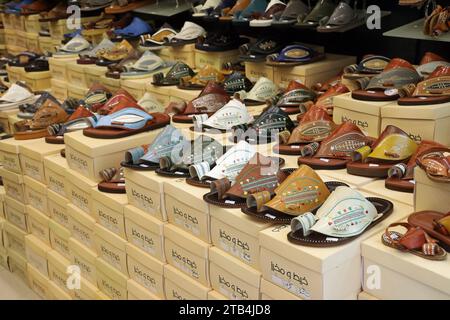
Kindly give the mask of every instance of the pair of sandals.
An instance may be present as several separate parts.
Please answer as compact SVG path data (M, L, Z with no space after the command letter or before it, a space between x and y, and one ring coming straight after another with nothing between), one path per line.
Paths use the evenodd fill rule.
M381 239L383 244L387 246L403 252L407 252L425 259L437 261L441 261L446 260L448 251L450 251L450 213L444 213L433 211L421 211L410 215L407 222L395 223L390 225L386 230ZM393 231L392 228L398 228L399 226L407 230L404 234L397 231Z
M219 32L209 33L204 37L199 37L195 46L196 49L208 52L220 52L233 50L237 50L243 43L247 41L246 39L240 38L238 34L231 32L224 31L226 32Z
M423 34L434 37L438 37L443 34L449 32L450 28L450 6L444 7L438 5L425 19L423 30Z

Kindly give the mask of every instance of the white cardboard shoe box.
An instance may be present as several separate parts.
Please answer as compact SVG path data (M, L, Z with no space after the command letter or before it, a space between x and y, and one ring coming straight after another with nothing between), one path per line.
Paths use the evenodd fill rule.
M19 146L21 166L22 166L23 174L32 178L42 183L46 183L45 177L44 164L44 159L46 156L58 153L63 149L64 149L64 145L49 144L45 142L44 138L33 140L33 143L21 145Z
M119 194L105 193L94 189L92 192L93 196L93 203L92 207L97 223L101 225L113 233L126 240L125 226L124 211L125 206L129 203L126 194Z
M291 227L284 225L275 226L260 232L261 255L260 260L262 274L264 279L285 289L303 299L356 299L357 295L361 290L361 243L370 236L385 229L388 225L402 219L411 213L412 208L401 203L394 203L394 210L390 216L376 226L366 232L358 238L345 245L328 248L320 248L301 246L291 243L286 239ZM362 192L366 196L373 196L373 195Z
M67 169L66 181L67 183L68 198L71 203L90 216L94 217L92 209L93 203L93 197L92 195L94 190L97 186L97 183L89 179L70 169Z
M58 223L53 220L49 220L50 235L50 239L51 247L67 259L70 259L71 256L69 244L69 240L71 237L71 233L69 229L67 229Z
M268 228L271 224L264 221L259 221L246 215L239 209L235 209L223 208L211 205L210 207L211 223L211 236L212 242L216 247L233 256L243 262L259 271L259 232Z
M96 224L94 218L93 218L72 204L67 205L67 212L70 218L69 221L71 235L90 249L95 250L94 236L95 232L95 226Z
M114 234L98 224L95 224L94 229L94 244L98 257L104 260L110 265L125 275L128 275L127 258L126 249L127 241Z
M186 232L177 227L167 223L164 227L165 243L165 255L168 263L204 286L208 287L210 286L209 275L209 270L208 253L210 245L199 239L194 237Z
M165 223L153 217L141 210L131 205L127 205L124 210L125 218L126 235L129 243L132 244L146 253L164 263L166 262L164 254L164 238L163 229Z
M114 300L127 300L127 285L128 277L101 259L97 258L96 262L97 276L97 284L99 289L110 298Z
M11 252L15 252L19 256L25 259L26 255L25 236L28 234L9 222L5 222L3 226L4 246L8 251L8 254L11 254Z
M165 285L165 292L167 300L207 300L208 294L211 290L211 288L204 286L190 277L179 271L175 268L169 265L164 265Z
M21 202L22 204L26 204L25 190L25 186L23 181L23 177L21 174L17 174L4 169L5 168L0 168L0 175L3 179L3 183L5 192L5 195L9 196L14 199Z
M22 167L20 161L19 152L19 146L29 144L33 142L29 140L25 140L5 139L0 141L0 159L5 169L9 171L13 172L17 174L22 174Z
M164 266L165 264L147 254L140 249L129 243L126 246L127 259L128 271L129 277L145 289L148 293L161 299L165 299L164 286Z
M26 254L27 260L29 264L30 264L43 275L47 278L49 275L49 271L47 259L47 253L52 250L48 245L41 241L36 237L32 235L27 235L25 238Z
M211 285L214 290L220 293L229 299L234 300L260 300L260 289L261 273L253 268L243 263L226 253L212 246L209 251L210 269L210 275Z
M49 224L50 218L34 208L27 204L26 209L27 213L28 225L29 232L45 243L45 244L50 245L50 233Z
M448 212L450 207L450 199L449 195L450 191L450 185L447 183L442 183L434 181L428 178L424 170L423 170L416 166L414 173L415 180L414 207L415 211L432 210L438 211L444 213Z
M54 283L67 294L71 295L71 291L67 285L69 279L70 273L68 273L70 264L70 261L54 250L47 252L48 266L49 276L50 280Z
M302 299L286 290L264 279L261 279L261 299L264 300L302 300Z
M66 157L69 167L74 170L93 181L100 182L101 180L99 173L102 170L110 168L119 168L120 164L124 159L124 152L135 147L151 143L156 136L161 130L159 129L119 139L96 139L84 136L82 131L78 131L65 134L66 152Z
M90 249L74 238L69 238L69 247L71 256L70 260L72 264L77 266L80 268L81 276L88 281L93 284L97 285L96 268L96 260L98 256L96 252Z
M5 214L6 220L22 230L23 232L27 233L29 232L28 225L28 220L26 210L26 206L20 202L6 195L5 200Z
M148 291L147 289L135 281L131 279L129 279L127 283L128 299L129 300L162 300L162 299Z
M65 228L69 229L69 216L67 213L67 205L69 204L69 200L66 198L61 196L57 193L48 189L47 193L48 211L51 219L60 224Z
M67 190L67 186L66 175L68 167L66 159L59 154L53 154L55 155L46 156L44 159L44 167L45 173L46 183L49 189L63 197L67 197L68 193Z
M25 283L29 283L28 279L28 275L27 262L26 258L22 256L14 251L10 250L7 251L8 257L8 268L10 272L14 274Z
M166 179L164 183L165 203L165 207L168 219L171 224L175 225L184 231L198 238L207 243L211 243L210 234L210 225L209 206L203 199L203 195L208 191L204 189L188 185L184 178L182 179Z
M379 299L386 300L406 299L407 300L427 299L436 300L450 300L450 264L448 260L440 261L435 261L429 260L385 246L381 241L382 233L377 233L362 243L363 271L363 288L365 292Z
M44 299L48 299L49 297L49 281L48 277L43 276L39 271L30 264L27 264L27 270L28 282L29 286L40 298Z
M25 191L26 203L47 216L48 214L47 191L47 187L45 184L41 183L34 179L27 176L24 176Z
M152 216L162 221L167 221L166 212L164 206L164 192L163 188L165 179L159 176L154 172L150 171L146 172L132 170L125 168L124 173L126 181L126 191L129 204L138 208Z

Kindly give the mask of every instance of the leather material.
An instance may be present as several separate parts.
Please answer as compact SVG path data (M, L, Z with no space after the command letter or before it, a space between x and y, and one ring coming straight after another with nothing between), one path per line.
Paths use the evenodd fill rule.
M308 236L313 231L331 237L344 238L353 237L359 235L377 218L378 214L377 210L373 204L357 191L349 187L342 186L337 188L326 200L318 210L314 218L310 212L305 214L310 216L305 224L305 216L300 216L294 219L291 223L291 228L293 232L302 230L304 236ZM316 220L311 225L312 219Z
M250 126L260 135L265 136L270 136L272 131L280 131L280 132L285 130L292 131L295 126L291 119L286 113L276 106L272 106L264 111L261 115L256 118Z
M158 85L175 85L179 84L181 78L186 77L194 77L195 73L188 65L183 62L179 61L169 70L165 76L161 73L155 74L153 77L153 84Z
M329 158L350 160L351 158L352 152L364 146L371 144L372 140L365 136L359 128L354 124L350 122L344 122L327 138L321 142L320 147L315 155L316 158Z
M327 187L315 171L309 167L303 165L287 177L279 187L275 189L275 197L264 205L265 207L290 215L297 216L304 213L309 212L321 206L328 197L330 193Z
M414 227L418 227L422 229L432 237L438 240L441 245L444 246L447 251L449 251L450 245L450 235L446 232L448 232L448 221L449 213L443 213L429 210L431 211L426 211L416 212L412 214L408 217L408 223Z
M136 100L125 90L121 89L110 99L99 109L97 111L99 114L104 115L110 114L118 111L121 109L130 107L134 108L143 109L137 105Z
M101 108L112 96L112 94L110 90L103 85L99 83L94 83L90 88L88 92L84 98L84 102L92 111L97 112L97 110Z
M223 73L216 69L212 66L207 64L198 71L196 75L191 78L187 77L185 78L181 78L180 85L188 87L190 85L204 86L210 81L218 83L222 83L225 77Z
M230 76L226 78L223 84L225 91L229 94L233 94L240 91L250 91L253 86L251 82L243 73L239 72L235 72L230 75Z
M138 159L143 161L155 163L159 163L160 158L165 157L170 155L175 148L180 147L185 140L185 138L180 130L176 128L171 125L167 125L163 130L154 140L153 142L144 149L142 151L146 150L145 154L144 154ZM131 160L138 158L135 156L133 156L133 150L129 151L128 159Z
M276 84L272 81L264 77L260 77L252 89L248 92L239 92L244 101L249 100L249 101L264 102L272 98L277 94L278 90Z
M101 58L105 59L109 61L119 61L126 58L134 49L128 41L124 40L123 41L119 43L114 47L111 50L107 51L101 55Z
M384 70L391 60L387 57L375 55L365 56L358 65L352 65L345 68L344 71L345 74L351 73L374 74L379 74Z
M317 26L319 23L319 21L326 17L330 17L334 11L335 7L336 7L335 3L331 0L319 0L316 4L316 5L308 15L299 21L299 25L312 26Z
M286 179L287 174L279 170L278 162L273 162L273 160L258 153L256 153L243 168L235 179L235 183L225 192L225 195L236 198L247 198L247 196L254 193L267 191L268 192L273 193L276 188L280 185L280 183ZM219 192L219 200L221 196Z
M423 96L446 95L450 95L450 66L447 67L441 66L435 69L429 76L426 80L418 83L414 92L412 96Z
M388 125L377 140L373 145L371 151L363 162L370 163L397 162L409 159L416 151L418 147L416 143L402 130L394 126Z
M450 182L450 148L435 147L427 150L419 154L417 157L416 163L424 170L431 179L437 180L443 182Z
M336 126L330 117L324 109L314 106L303 116L301 121L297 127L293 130L286 144L308 143L313 142L319 142L323 140L329 136L334 130Z
M47 99L43 104L36 112L32 120L20 121L15 124L16 131L37 130L41 129L45 129L49 126L53 124L61 123L66 122L69 116L67 114L61 107L59 103L54 103L51 99Z
M230 99L228 94L223 90L221 86L214 82L210 80L206 85L197 98L189 102L186 107L182 114L188 115L191 114L214 113L225 105Z
M340 83L328 89L323 95L319 96L319 97L316 102L316 106L324 109L327 110L328 114L332 115L334 107L333 100L334 97L342 94L350 92L349 88L343 84L341 83Z

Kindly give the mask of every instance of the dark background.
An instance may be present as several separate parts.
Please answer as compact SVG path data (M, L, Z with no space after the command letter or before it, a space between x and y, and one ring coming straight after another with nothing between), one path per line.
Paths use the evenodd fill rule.
M419 63L424 52L431 51L440 55L450 60L450 43L446 42L384 37L382 33L424 17L424 7L420 10L416 8L398 6L398 0L388 0L384 1L367 1L367 5L376 4L383 10L393 12L388 16L381 19L381 30L369 30L365 25L343 33L320 33L309 30L301 30L293 28L279 29L273 27L263 28L233 28L242 35L254 37L271 35L288 43L296 41L324 46L326 52L342 54L355 55L360 59L364 54L379 54L391 57L401 57L413 63ZM201 25L208 31L219 30L234 27L229 23L218 22L210 23L206 22L202 19L193 19L190 13L183 13L168 19L163 17L152 17L158 26L166 21L176 28L181 28L185 20L190 20ZM443 6L450 5L450 0L438 0L437 2Z

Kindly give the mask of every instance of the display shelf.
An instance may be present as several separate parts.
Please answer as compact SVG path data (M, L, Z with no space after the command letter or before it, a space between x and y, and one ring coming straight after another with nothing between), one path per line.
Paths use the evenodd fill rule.
M423 34L423 27L425 19L420 19L415 21L394 29L383 33L383 36L390 37L396 37L403 38L420 40L435 41L446 42L450 42L450 33L443 34L438 37L433 37Z
M157 16L167 17L171 17L189 10L192 8L192 4L183 0L178 0L180 1L175 1L159 2L141 7L133 11L140 14L152 15Z

